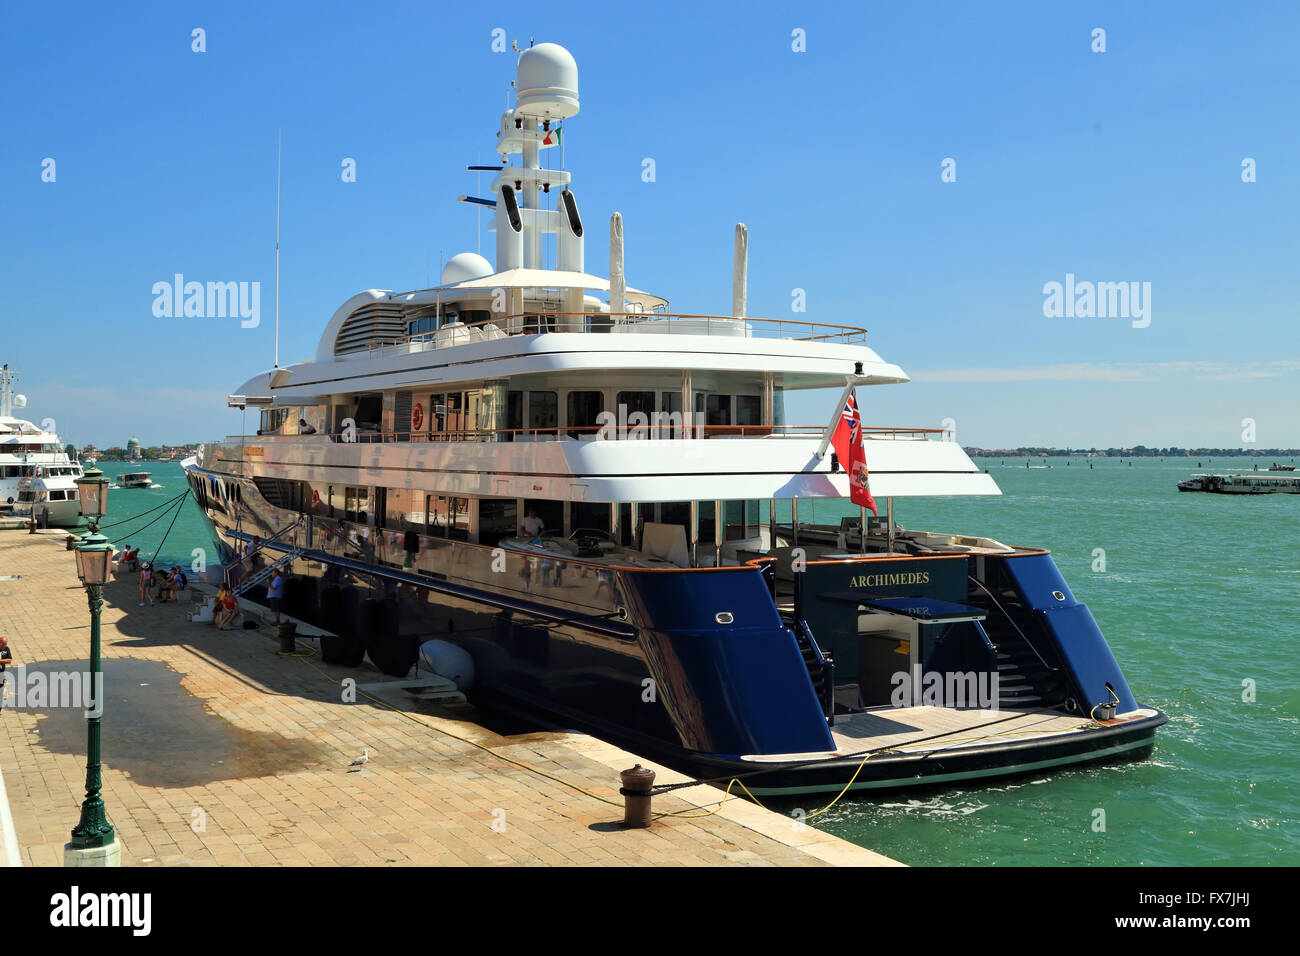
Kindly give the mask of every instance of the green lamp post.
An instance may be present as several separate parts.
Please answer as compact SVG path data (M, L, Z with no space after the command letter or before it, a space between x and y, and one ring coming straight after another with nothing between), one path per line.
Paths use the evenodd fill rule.
M87 713L88 745L86 792L78 825L73 829L65 856L82 859L81 865L116 865L119 853L114 829L107 819L101 792L102 783L100 761L101 725L103 685L100 645L100 617L103 601L103 588L111 574L113 546L98 530L98 520L105 514L109 481L98 468L92 468L76 481L82 514L89 519L90 530L75 547L77 572L87 592L91 619L90 669L92 685L90 707Z

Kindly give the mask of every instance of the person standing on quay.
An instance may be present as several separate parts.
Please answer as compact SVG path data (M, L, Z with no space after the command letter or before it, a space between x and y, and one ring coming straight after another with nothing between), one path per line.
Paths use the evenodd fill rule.
M274 613L274 622L277 627L280 623L280 613L284 584L284 580L279 569L275 569L272 578L267 590L268 601L271 609Z
M0 710L3 710L5 697L7 696L7 679L6 670L9 665L13 663L12 654L9 646L7 637L0 635Z

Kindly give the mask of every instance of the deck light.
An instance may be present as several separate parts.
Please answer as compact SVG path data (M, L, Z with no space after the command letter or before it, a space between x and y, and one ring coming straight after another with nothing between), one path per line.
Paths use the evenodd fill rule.
M107 503L108 480L99 468L91 468L75 481L82 514L94 523L106 513Z

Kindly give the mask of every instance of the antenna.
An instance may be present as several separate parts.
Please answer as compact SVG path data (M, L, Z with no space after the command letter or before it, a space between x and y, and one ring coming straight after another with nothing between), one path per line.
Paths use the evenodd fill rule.
M275 247L275 320L274 343L274 367L278 369L279 297L280 247L280 208L281 174L282 130L277 129L277 173L276 196L276 224Z

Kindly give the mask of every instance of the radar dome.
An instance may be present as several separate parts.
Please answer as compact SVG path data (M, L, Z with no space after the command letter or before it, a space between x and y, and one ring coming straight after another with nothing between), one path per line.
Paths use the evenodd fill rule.
M520 55L517 66L517 85L516 112L543 119L558 120L575 115L579 112L577 64L571 54L561 46L551 43L542 43L525 51Z
M494 270L491 264L481 255L466 252L455 255L445 263L441 275L441 281L443 285L449 285L480 278L493 274Z
M27 396L20 394L18 394L13 397L13 406L18 409L25 408L27 404Z

